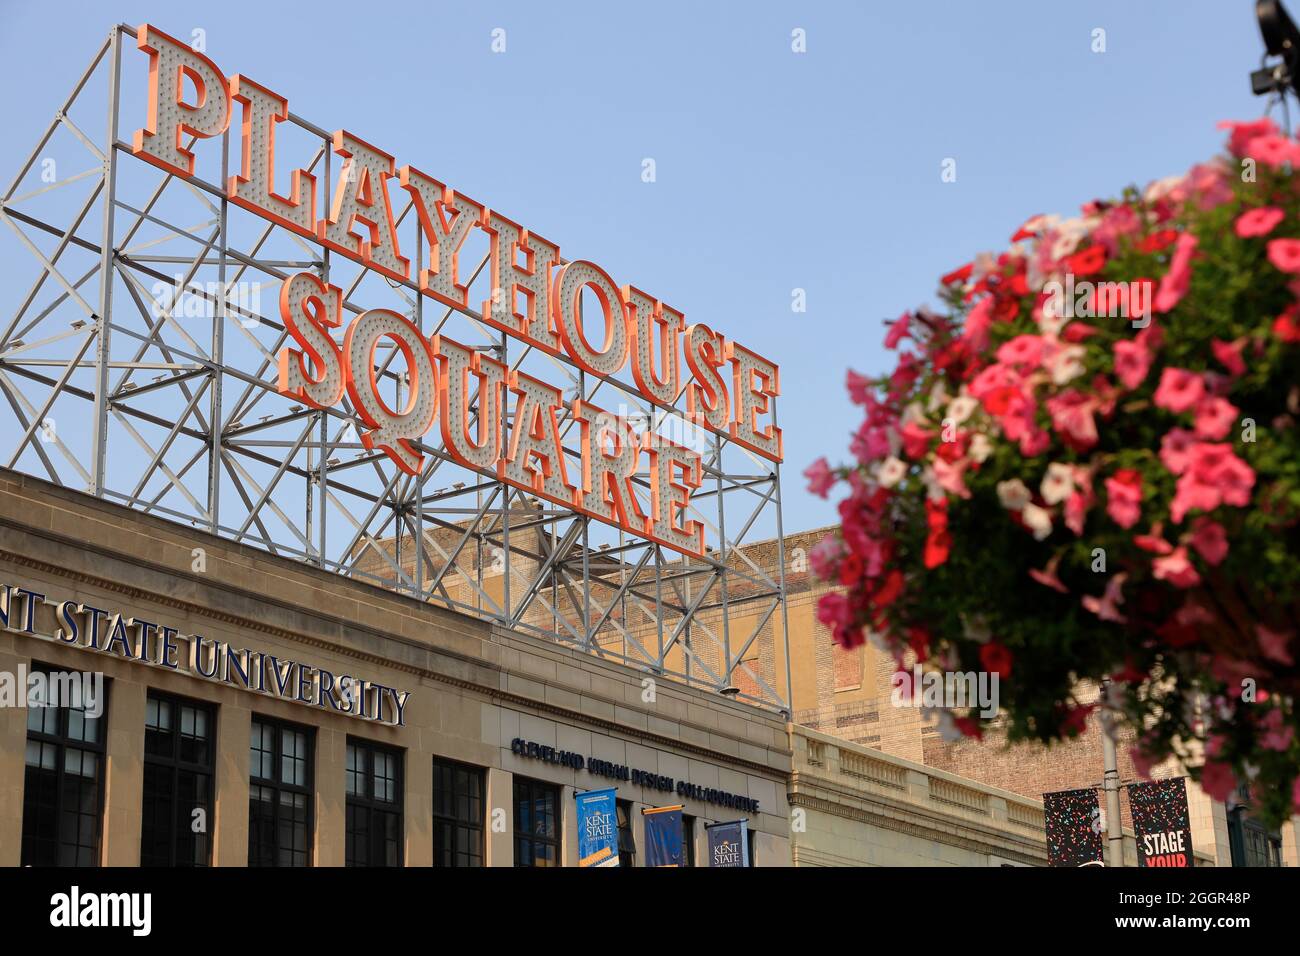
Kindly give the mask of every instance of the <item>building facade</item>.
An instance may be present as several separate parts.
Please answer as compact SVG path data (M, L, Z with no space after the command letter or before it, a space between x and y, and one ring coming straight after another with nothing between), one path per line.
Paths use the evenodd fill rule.
M786 791L790 764L788 729L781 717L576 651L14 473L0 473L0 580L5 630L0 635L0 673L102 672L107 700L98 719L69 708L0 707L0 865L206 863L217 865L577 865L576 791L616 785L628 849L644 846L641 808L682 803L688 831L687 859L704 860L705 824L748 818L754 866L788 865L791 859Z

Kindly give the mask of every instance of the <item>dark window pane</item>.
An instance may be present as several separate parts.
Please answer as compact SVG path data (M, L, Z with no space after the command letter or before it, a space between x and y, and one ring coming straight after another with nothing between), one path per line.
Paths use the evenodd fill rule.
M556 825L559 797L558 787L516 776L513 786L515 813L515 866L558 866L559 843Z
M311 776L311 749L314 741L309 731L255 716L250 735L249 866L306 866L310 863L312 781Z
M401 772L401 753L368 741L350 739L347 744L346 776L347 808L347 825L345 861L348 866L400 866L402 862Z
M82 709L66 706L37 706L28 708L21 851L20 858L22 866L96 865L99 861L102 823L103 765L102 761L101 720L88 717Z
M446 867L483 866L484 819L482 796L485 785L484 770L450 761L435 760L433 767L434 795L434 865Z

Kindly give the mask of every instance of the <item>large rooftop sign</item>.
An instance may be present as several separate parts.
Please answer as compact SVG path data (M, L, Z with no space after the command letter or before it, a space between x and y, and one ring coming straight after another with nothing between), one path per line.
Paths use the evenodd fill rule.
M701 323L687 325L682 313L636 286L617 283L603 267L588 260L563 261L559 246L499 212L342 129L332 133L337 175L327 183L276 150L276 126L289 118L288 99L241 75L228 76L206 55L146 24L137 30L137 48L149 57L148 119L132 138L133 154L184 180L199 174L192 142L224 135L238 115L242 165L224 184L230 202L396 281L414 280L422 296L469 314L531 348L568 357L585 373L601 377L622 375L628 366L636 389L647 402L669 409L685 394L688 420L776 463L782 459L781 433L773 422L779 379L777 365ZM309 270L284 278L279 297L281 317L293 341L279 353L279 392L314 408L331 408L347 396L359 422L364 447L382 451L405 473L419 475L424 455L416 443L436 427L448 454L461 465L686 554L704 554L704 525L687 516L692 494L702 483L701 454L576 397L442 335L426 336L404 316L381 307L362 311L344 327L343 291ZM469 302L469 279L461 272L460 251L475 230L488 238L491 294L482 304ZM383 393L374 364L380 345L399 350L407 368L400 402ZM424 256L400 247L392 205L398 189L406 192L417 215ZM580 424L581 474L566 461L557 420L566 416ZM582 308L584 300L599 303L599 322ZM634 482L637 472L648 472L649 482Z

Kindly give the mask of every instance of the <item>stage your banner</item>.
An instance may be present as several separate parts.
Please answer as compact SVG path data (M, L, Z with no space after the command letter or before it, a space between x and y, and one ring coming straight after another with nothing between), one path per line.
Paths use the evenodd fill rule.
M1139 857L1139 865L1146 867L1190 867L1194 865L1189 813L1184 777L1129 784L1127 789Z
M648 808L642 810L645 825L646 867L679 867L684 865L683 856L683 834L682 805L668 807Z
M600 265L582 259L562 264L559 246L409 164L397 167L394 157L342 128L333 133L332 148L343 159L332 189L303 168L277 170L276 127L290 118L287 98L241 75L227 77L210 58L146 23L137 29L137 47L149 57L148 121L132 138L133 155L185 180L197 176L193 140L224 135L238 104L242 112L240 167L223 185L230 202L394 280L409 284L423 294L551 355L565 354L586 373L609 378L629 367L635 390L648 401L668 409L683 395L681 359L689 368L685 418L777 463L782 460L782 435L774 420L780 375L776 364L699 323L686 326L683 313L632 285L618 285ZM333 334L343 323L343 293L308 271L287 276L280 292L281 316L294 343L278 354L280 393L317 408L333 407L347 394L363 425L364 447L381 450L405 473L419 474L424 456L416 444L438 421L447 451L458 463L686 554L704 554L702 523L683 519L701 476L701 455L651 432L638 434L626 420L578 399L566 404L562 391L440 335L427 339L401 315L384 309L365 310L350 322L340 344ZM372 358L381 339L393 340L407 363L406 407L393 410L380 395ZM458 254L474 229L487 238L492 294L474 314ZM389 184L392 179L412 203L428 258L414 264L400 249ZM556 422L565 413L582 425L582 474L569 474ZM604 339L593 346L580 306L586 289L600 305ZM632 479L648 455L649 501L640 500ZM583 130L590 118L567 117L562 103L555 120ZM471 435L471 379L478 383L477 426ZM508 436L503 405L513 397L515 405Z
M579 867L616 867L620 865L618 849L618 830L616 812L616 789L610 788L593 791L588 791L575 794L577 810Z
M713 867L749 867L750 863L746 820L728 822L706 825L708 840L708 866Z

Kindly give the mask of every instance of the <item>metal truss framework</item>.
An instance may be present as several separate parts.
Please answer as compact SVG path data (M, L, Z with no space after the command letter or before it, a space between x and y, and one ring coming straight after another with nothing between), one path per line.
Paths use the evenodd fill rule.
M439 332L566 386L566 396L617 409L645 429L679 437L686 428L682 396L672 408L649 403L629 382L586 375L566 359L528 349L481 322L477 311L448 309L419 294L414 282L397 283L229 204L222 187L239 150L237 125L205 156L198 169L221 167L221 181L176 178L136 159L121 135L125 52L133 49L134 28L116 26L3 195L0 217L37 266L35 278L0 315L0 464L282 555L775 710L792 712L778 685L790 687L779 467L715 433L695 433L705 475L689 516L705 523L709 553L691 560L458 466L446 453L436 428L425 437L423 474L411 477L360 444L348 401L328 411L302 407L277 393L277 355L289 340L276 308L282 278L309 269L344 290L345 318L381 305L405 315L427 336ZM316 149L310 167L327 193L331 186L331 133L292 114L281 127ZM397 190L394 213L418 264L424 254L410 201ZM88 169L63 177L44 176L46 159L60 141L67 145ZM97 111L96 93L106 93L107 141L102 147L83 129L80 108ZM404 379L398 350L389 349L378 371L400 402ZM754 661L760 639L784 650L783 681ZM573 419L560 422L568 456L579 457ZM474 269L472 292L487 282L485 254ZM749 547L758 531L776 537L760 554Z

